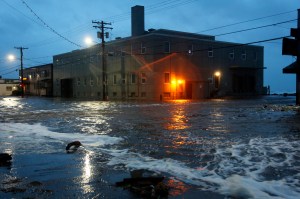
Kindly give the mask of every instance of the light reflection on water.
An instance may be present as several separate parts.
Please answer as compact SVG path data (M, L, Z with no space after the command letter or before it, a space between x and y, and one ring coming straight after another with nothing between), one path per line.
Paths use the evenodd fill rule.
M81 180L82 188L84 193L89 193L94 192L94 188L89 184L92 176L93 175L93 171L91 163L90 156L91 154L88 152L87 151L83 159L82 176L82 182Z
M176 107L170 111L170 114L168 123L166 123L166 127L164 127L168 130L183 130L189 128L188 120L187 115L187 114L184 109L184 107Z

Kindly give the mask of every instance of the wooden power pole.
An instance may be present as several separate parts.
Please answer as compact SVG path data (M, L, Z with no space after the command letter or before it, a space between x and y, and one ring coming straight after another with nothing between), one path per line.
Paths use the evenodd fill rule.
M24 96L24 84L23 69L23 50L27 49L29 48L21 47L15 47L15 49L19 49L20 51L20 55L21 67L20 71L21 85L21 95L23 99Z
M102 21L101 22L97 21L92 21L92 23L98 24L92 27L94 27L99 29L100 31L97 32L97 37L101 39L102 58L102 95L103 102L104 100L105 102L108 98L107 87L107 70L105 56L105 36L108 37L108 32L106 32L104 31L108 29L112 29L112 28L107 26L107 25L111 25L111 23L109 23Z

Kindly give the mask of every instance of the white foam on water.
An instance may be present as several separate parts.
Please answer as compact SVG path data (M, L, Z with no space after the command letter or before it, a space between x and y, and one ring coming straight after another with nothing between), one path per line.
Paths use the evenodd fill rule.
M85 146L95 147L98 146L113 145L118 143L124 139L121 138L108 136L108 135L87 134L70 132L71 133L62 133L51 131L45 126L38 123L37 124L15 123L0 123L0 133L2 137L6 137L11 139L23 140L27 142L26 144L33 142L42 141L46 142L50 140L59 142L66 143L77 140L81 142Z
M199 189L217 192L230 197L245 198L277 198L294 199L299 198L300 192L300 174L296 171L300 171L299 165L300 143L297 141L288 141L282 138L255 138L246 143L233 145L227 148L220 148L216 150L215 157L206 167L197 167L193 168L188 166L182 162L168 158L158 159L125 150L115 151L106 151L113 156L108 165L112 166L123 165L129 169L145 169L156 172L165 173L183 182L199 186Z

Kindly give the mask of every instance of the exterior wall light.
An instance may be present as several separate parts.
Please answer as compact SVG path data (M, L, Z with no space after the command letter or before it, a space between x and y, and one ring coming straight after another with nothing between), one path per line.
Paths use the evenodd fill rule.
M222 74L218 71L216 71L214 75L217 77L220 77L221 75Z

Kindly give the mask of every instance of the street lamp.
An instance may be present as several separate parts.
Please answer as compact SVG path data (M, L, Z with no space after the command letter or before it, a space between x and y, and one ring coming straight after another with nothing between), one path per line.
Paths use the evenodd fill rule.
M16 59L14 55L12 54L11 54L7 55L8 62L9 61L14 61Z
M91 37L87 36L84 38L85 45L86 43L89 47L90 46L93 44L93 41Z

